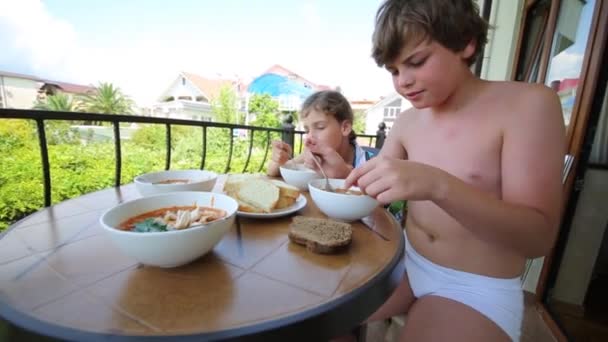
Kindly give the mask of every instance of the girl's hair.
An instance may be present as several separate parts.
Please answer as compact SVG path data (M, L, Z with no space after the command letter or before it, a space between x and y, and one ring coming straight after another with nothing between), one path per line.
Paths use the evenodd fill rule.
M488 23L480 17L478 5L472 0L386 0L377 11L375 29L372 39L372 56L376 62L381 67L391 62L397 57L404 46L412 42L418 43L425 40L432 40L455 52L460 52L472 41L474 40L476 49L473 55L466 60L470 67L481 54L487 41Z
M333 116L337 121L341 123L346 120L353 124L354 118L353 112L349 102L340 92L331 90L325 90L323 91L319 91L309 96L304 102L301 109L300 114L302 118L306 118L309 114L311 110L315 110ZM356 138L356 134L353 128L349 136L349 141L354 142Z

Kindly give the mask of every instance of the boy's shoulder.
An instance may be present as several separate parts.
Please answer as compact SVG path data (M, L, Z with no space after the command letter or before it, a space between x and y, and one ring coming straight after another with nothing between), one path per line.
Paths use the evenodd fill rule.
M486 87L488 88L490 95L498 95L506 101L511 102L516 99L518 104L523 102L520 100L543 100L552 97L557 99L557 94L550 88L543 84L512 81L488 81Z
M489 92L489 96L485 102L487 106L493 108L496 115L500 116L500 121L509 126L521 127L523 125L533 125L533 122L538 123L563 122L561 103L559 97L555 91L549 87L543 84L507 81L502 82L491 82L492 89Z

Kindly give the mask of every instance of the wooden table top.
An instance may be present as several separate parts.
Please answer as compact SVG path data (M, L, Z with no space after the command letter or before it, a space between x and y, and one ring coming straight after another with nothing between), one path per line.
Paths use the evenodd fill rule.
M379 207L373 212L374 228L388 238L387 242L359 222L353 223L353 241L349 249L338 255L318 255L290 242L287 235L292 216L265 220L261 219L238 218L231 230L209 254L185 266L169 269L145 266L126 256L112 244L98 221L103 212L119 203L139 197L133 184L85 195L42 210L15 224L0 237L0 315L15 324L45 335L75 340L108 338L151 339L160 336L180 337L184 339L293 340L319 340L349 331L379 307L388 297L403 275L404 240L401 228L388 212ZM298 214L316 217L324 217L305 192L309 203Z

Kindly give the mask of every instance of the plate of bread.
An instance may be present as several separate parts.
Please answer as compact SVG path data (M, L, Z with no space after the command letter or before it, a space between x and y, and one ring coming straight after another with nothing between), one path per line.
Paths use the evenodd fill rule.
M270 179L260 175L248 174L230 174L224 184L223 192L238 201L239 207L236 214L243 217L258 218L273 218L285 216L296 212L305 207L307 203L306 197L302 195L298 188L276 179Z

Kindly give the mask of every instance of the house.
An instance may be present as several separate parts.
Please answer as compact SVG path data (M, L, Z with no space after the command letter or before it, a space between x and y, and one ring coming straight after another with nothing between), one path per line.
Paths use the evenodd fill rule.
M94 90L94 87L44 79L34 76L8 72L0 71L0 108L10 108L29 109L33 107L38 100L43 98L48 95L52 95L60 92L71 95L81 95Z
M398 115L405 110L411 107L411 103L397 93L395 92L383 98L372 106L366 110L365 134L375 134L378 128L378 125L383 121L386 125L386 132L389 133Z
M326 85L317 84L290 70L282 66L275 64L260 75L254 78L247 88L248 94L268 94L279 103L279 110L283 112L294 112L299 110L303 102L308 96L317 91L333 89Z
M214 121L212 110L212 101L218 97L223 87L227 87L234 90L239 98L239 110L246 111L246 104L244 98L244 94L245 86L243 81L239 79L208 78L188 72L180 72L165 91L158 97L158 101L150 108L149 115L153 116L200 120L205 121Z

